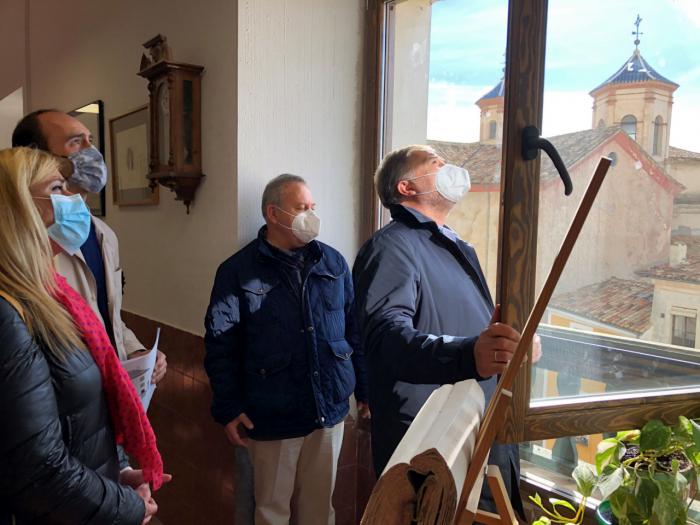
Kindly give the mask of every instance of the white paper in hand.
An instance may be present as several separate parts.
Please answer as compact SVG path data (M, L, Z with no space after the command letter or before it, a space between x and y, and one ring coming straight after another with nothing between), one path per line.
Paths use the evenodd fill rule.
M147 410L156 387L151 381L155 366L158 348L160 331L160 326L157 330L155 342L151 350L144 355L125 361L122 363L133 383L142 401L145 410Z

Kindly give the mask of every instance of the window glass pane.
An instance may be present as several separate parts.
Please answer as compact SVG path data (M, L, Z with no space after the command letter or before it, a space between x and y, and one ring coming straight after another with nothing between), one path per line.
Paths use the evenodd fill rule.
M615 159L547 309L540 330L544 355L532 373L531 406L551 405L594 395L602 401L610 394L634 396L687 389L700 391L700 345L695 337L696 313L700 305L700 140L692 115L700 115L700 77L691 73L697 67L688 54L700 44L700 34L685 4L668 0L643 0L636 3L632 12L627 4L580 3L569 0L549 1L543 131L563 158L574 184L574 193L567 198L553 164L543 155L541 166L536 279L538 291L545 280L600 156L607 155ZM590 28L584 32L571 31L571 25ZM635 25L637 8L642 24Z
M471 190L455 207L446 222L463 239L474 245L492 293L495 292L504 98L504 59L507 25L508 0L403 0L388 4L386 13L387 27L386 51L384 61L384 98L382 154L407 145L428 143L449 163L464 167L470 172ZM382 211L382 224L390 220L387 210Z
M695 334L696 318L683 315L673 315L673 336L672 343L677 345L686 346L691 348L695 346Z
M622 130L628 134L633 140L636 140L637 120L633 115L628 115L622 118L621 125Z

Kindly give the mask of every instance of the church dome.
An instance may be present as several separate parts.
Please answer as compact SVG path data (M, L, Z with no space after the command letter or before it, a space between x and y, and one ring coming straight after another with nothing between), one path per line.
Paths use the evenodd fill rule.
M483 100L496 98L500 97L504 97L505 84L504 83L504 78L501 78L500 82L493 88L487 93L478 100L477 103Z
M632 56L611 76L589 93L594 96L596 92L605 87L616 84L626 84L646 82L658 82L669 85L675 90L679 85L664 77L655 70L642 56L638 49L635 49Z

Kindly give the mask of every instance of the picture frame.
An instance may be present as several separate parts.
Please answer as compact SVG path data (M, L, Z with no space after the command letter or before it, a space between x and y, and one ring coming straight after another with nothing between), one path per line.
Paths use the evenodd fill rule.
M69 115L75 118L85 125L91 133L93 145L98 149L104 158L105 154L104 105L103 101L98 99L68 112ZM86 203L94 216L101 217L106 217L106 186L98 193L88 193L86 196Z
M113 203L119 206L138 206L159 204L159 191L157 186L152 190L147 177L149 170L149 105L144 105L110 120L111 172L113 192Z

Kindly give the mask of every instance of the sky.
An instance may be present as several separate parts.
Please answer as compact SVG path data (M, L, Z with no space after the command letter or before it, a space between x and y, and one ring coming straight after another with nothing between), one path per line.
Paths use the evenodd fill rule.
M591 128L592 98L587 94L623 66L634 51L634 22L638 13L642 17L640 51L648 63L662 75L680 85L674 96L670 145L700 152L700 0L549 0L543 126L543 134L548 136ZM432 4L428 130L428 138L469 142L478 140L479 108L473 103L496 85L503 74L506 40L507 0L442 0Z

